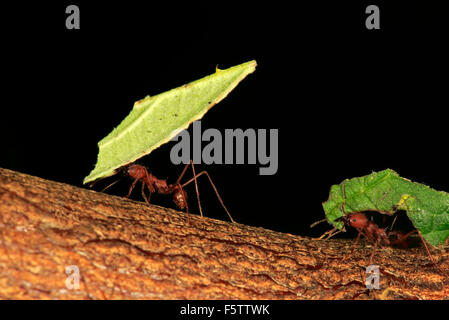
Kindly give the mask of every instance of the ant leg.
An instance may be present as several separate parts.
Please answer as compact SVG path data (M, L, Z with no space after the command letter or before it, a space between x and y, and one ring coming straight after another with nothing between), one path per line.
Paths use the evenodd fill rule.
M417 232L417 230L414 230L404 235L401 234L401 233L394 231L390 231L392 232L388 233L388 237L390 237L392 235L396 235L397 237L397 239L393 241L390 242L390 245L397 245L405 242L409 236L410 237L413 234ZM407 248L408 246L407 244L403 244L399 246L403 248Z
M441 268L435 261L432 256L424 239L419 231L418 230L418 234L421 239L421 240L423 243L429 257L433 264L437 267L439 271L447 277L449 277L449 275L443 270Z
M151 189L147 198L148 202L149 205L151 197L152 194Z
M195 177L196 174L195 173L194 165L192 160L190 160L189 163L184 166L183 170L179 176L175 184L180 185L182 190L182 187L187 184L182 185L180 184L180 180L182 179L186 172L190 164L192 167L193 176ZM198 187L196 179L195 180L195 185L199 208L201 217L203 218L202 207L201 207L199 194ZM188 214L188 206L186 197L183 197L186 199L187 212Z
M354 250L357 245L359 240L362 233L362 229L360 229L355 241L354 245L352 247L350 254L351 255L353 254ZM347 258L347 256L344 256L342 260L346 260Z
M190 225L190 219L189 208L187 198L185 195L185 193L184 195L186 207L186 211L188 219L188 225ZM185 190L181 190L183 193L185 192L183 191Z
M183 170L177 180L175 184L179 184L180 182L180 181L186 172L187 169L190 164L192 164L192 168L193 167L193 163L191 159L188 164L186 164ZM194 172L194 167L193 170Z
M396 214L391 225L390 224L389 230L392 230L395 223L397 219L398 215L397 212Z
M151 196L151 190L148 197L148 200L145 194L145 191L144 190L146 185L144 181L145 180L142 180L142 184L141 191L143 197L146 203L149 204L149 200Z
M354 250L357 245L359 240L362 233L362 230L359 230L359 232L357 236L354 244L351 251L351 255L353 254Z
M228 210L224 204L223 201L220 196L217 189L214 184L211 178L207 172L208 171L203 171L198 174L182 185L182 187L183 187L194 181L195 181L196 184L196 179L200 176L204 174L208 177L209 181L211 184L223 208L224 208L230 219L233 223L235 222L232 217ZM197 189L198 200L199 202L199 194ZM200 207L200 213L201 211L201 205ZM192 166L193 168L193 164L192 162Z
M130 196L132 191L134 188L136 184L140 179L135 179L129 190L128 195L127 193L126 198L130 198L128 197Z
M200 201L200 197L198 187L196 176L196 174L193 162L191 159L189 163L191 165L194 178L196 192L198 203L199 208L201 216L202 218L203 216L202 209ZM180 180L181 179L178 179L178 184ZM184 172L186 169L185 167L185 169ZM184 185L186 185L185 183ZM232 218L231 219L232 221Z
M375 251L378 244L380 240L380 238L379 238L375 241L374 245L373 250L370 256L369 263L369 265L371 265L373 256L374 256Z

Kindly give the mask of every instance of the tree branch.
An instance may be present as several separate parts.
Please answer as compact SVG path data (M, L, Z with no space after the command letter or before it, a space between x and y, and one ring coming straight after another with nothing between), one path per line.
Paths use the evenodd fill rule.
M448 279L431 264L423 248L404 249L378 248L374 257L375 263L380 266L380 290L367 290L365 286L365 269L371 250L367 242L361 242L353 255L348 256L354 240L331 240L323 241L222 221L192 215L189 226L185 213L71 186L0 168L0 298L5 299L353 299L436 299L449 298ZM448 253L434 249L433 256L446 271L449 266ZM74 288L73 275L69 266L76 266L80 273L79 289Z

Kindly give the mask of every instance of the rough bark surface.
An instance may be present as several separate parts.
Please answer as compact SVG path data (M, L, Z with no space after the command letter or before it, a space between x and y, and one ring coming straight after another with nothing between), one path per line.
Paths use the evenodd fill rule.
M47 180L0 168L0 298L5 299L354 299L440 299L449 297L449 281L430 262L423 247L403 250L388 248L379 248L373 261L380 266L380 290L367 290L365 286L365 269L371 250L370 244L362 241L351 257L349 253L354 240L334 240L320 241L289 234L191 215L191 224L187 223L186 214L176 211ZM433 256L443 269L449 270L448 251L432 249ZM73 288L73 273L66 274L68 266L78 266L80 274L79 289Z

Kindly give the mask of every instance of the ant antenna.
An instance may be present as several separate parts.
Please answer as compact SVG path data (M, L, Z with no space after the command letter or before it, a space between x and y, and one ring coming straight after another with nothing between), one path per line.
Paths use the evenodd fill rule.
M334 227L334 228L324 233L318 238L314 238L314 240L327 240L339 233L343 231L338 229Z
M98 182L109 177L102 177L92 182L89 186L91 188ZM113 174L114 175L123 170L127 170L126 169L127 166L124 166L120 168L115 170ZM109 188L120 180L120 178L118 179L109 185L105 188L100 191L101 192L102 192Z
M119 179L116 180L101 190L100 192L103 192L111 187L119 181L121 180Z
M327 221L326 217L325 219L320 220L315 222L310 225L310 228L312 228L321 223Z
M108 185L99 192L103 192L108 189L121 180L121 178L117 179L113 182ZM91 188L97 183L97 182L102 180L106 178L101 178L93 182L88 186Z

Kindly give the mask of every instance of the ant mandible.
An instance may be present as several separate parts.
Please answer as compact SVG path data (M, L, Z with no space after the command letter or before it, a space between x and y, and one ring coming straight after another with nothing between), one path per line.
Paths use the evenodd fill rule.
M194 181L195 185L200 213L203 218L203 214L199 194L197 182L197 178L203 175L207 176L222 206L228 215L231 221L235 222L224 204L222 199L219 194L217 189L207 171L203 171L197 174L196 174L193 162L191 161L186 165L175 183L171 184L167 184L166 180L160 179L149 172L146 167L138 164L131 164L124 167L123 168L126 174L135 180L132 184L126 197L129 198L138 181L141 181L142 185L141 193L147 205L150 203L151 196L153 193L166 194L173 194L173 200L177 207L182 210L186 209L188 217L188 222L190 223L189 209L187 199L187 195L183 188ZM193 173L193 177L185 183L181 184L181 180L185 174L190 165ZM145 194L145 185L149 191L148 198ZM111 186L111 184L101 191L103 191Z

